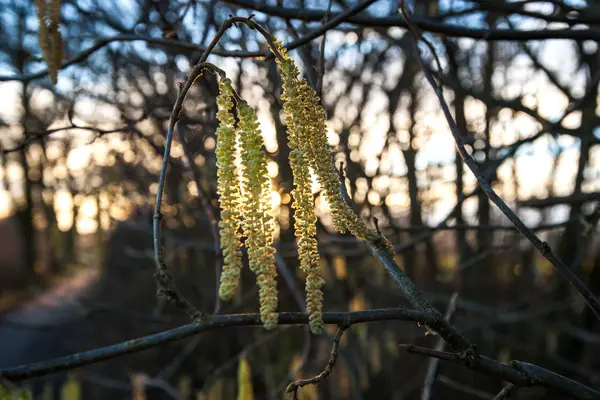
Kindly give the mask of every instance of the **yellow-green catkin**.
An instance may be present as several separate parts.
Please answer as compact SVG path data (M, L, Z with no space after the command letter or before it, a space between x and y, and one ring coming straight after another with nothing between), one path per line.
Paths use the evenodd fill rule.
M288 57L283 46L279 46L284 59L278 61L281 72L283 92L281 97L284 102L283 108L287 115L286 120L288 131L288 141L290 149L290 165L292 170L295 188L292 192L294 213L294 229L297 239L300 267L306 275L306 285L305 290L311 331L317 335L323 330L322 311L323 297L322 288L324 281L321 275L317 242L316 237L316 223L317 219L314 210L314 203L311 188L311 174L310 129L304 113L305 102L302 98L302 88L300 82L297 78L298 71L292 59Z
M249 264L250 268L257 276L257 282L259 289L261 321L266 329L273 329L277 324L277 317L278 295L276 281L277 274L275 262L275 249L271 246L274 239L274 219L270 205L271 184L268 174L266 154L263 149L264 144L255 110L242 100L238 102L238 115L239 119L238 130L241 151L242 183L244 199L243 210L243 225L246 238L245 244L248 250Z
M53 85L57 83L58 72L61 66L63 55L63 46L62 37L59 29L60 21L60 0L50 0L49 4L46 4L46 0L35 0L37 10L38 26L38 38L43 57L48 67L49 77Z
M237 151L236 134L234 125L235 121L232 111L233 107L233 90L230 79L222 78L219 84L220 93L217 98L218 111L217 116L219 126L216 131L217 139L216 151L217 159L217 171L219 202L221 210L221 219L219 223L221 246L223 253L224 263L220 281L219 296L224 300L229 300L234 294L237 287L242 266L241 239L240 229L241 225L241 195L237 169L235 163Z
M284 93L294 91L293 101L288 94L285 99L289 104L284 104L284 108L288 114L292 114L292 118L297 129L302 129L306 140L309 153L310 166L314 171L323 190L331 211L334 227L338 232L343 233L349 232L358 238L366 240L374 240L381 236L374 230L368 229L343 198L340 192L340 179L332 162L332 154L328 144L325 111L320 103L320 99L304 79L299 78L299 72L293 61L287 54L283 45L278 46L285 60L279 62L284 89Z
M49 14L50 20L50 34L52 50L52 65L51 72L52 70L51 80L53 84L56 84L59 71L61 67L63 56L63 42L61 33L59 29L60 21L60 0L51 0L50 5L50 10Z

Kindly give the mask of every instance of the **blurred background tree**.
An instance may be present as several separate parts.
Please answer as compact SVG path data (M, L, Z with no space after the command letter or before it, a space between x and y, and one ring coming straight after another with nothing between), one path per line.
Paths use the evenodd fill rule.
M179 86L221 24L229 15L250 15L287 43L304 37L336 14L353 6L356 2L164 0L103 1L61 0L61 29L65 58L55 86L50 83L37 39L38 25L34 1L0 0L0 139L1 153L0 292L4 315L0 343L18 337L23 344L2 362L3 367L109 344L186 323L185 315L156 299L151 222L168 120ZM433 92L424 79L395 1L374 1L367 10L292 51L310 85L320 93L328 115L328 135L337 166L344 165L348 190L361 217L371 226L374 218L395 246L398 262L434 305L443 311L454 291L459 293L454 323L484 354L505 361L515 357L540 365L600 390L599 364L594 355L600 342L598 321L563 280L477 188L473 175L464 168ZM597 223L600 218L600 116L598 103L600 16L594 1L415 1L414 17L426 22L445 71L438 74L471 153L497 191L542 238L555 246L561 259L578 273L595 293L600 293L600 258L597 250ZM207 333L182 342L75 370L85 398L131 397L142 383L148 398L234 398L239 361L244 363L255 398L280 398L291 376L306 376L318 372L327 361L334 330L321 337L310 337L303 328L280 328L273 332L245 328ZM213 233L217 210L215 148L217 80L209 73L196 82L185 105L171 153L164 206L165 253L182 293L204 312L231 313L258 311L254 276L245 270L240 290L232 302L220 304L216 298L220 256ZM258 110L274 186L271 200L277 212L281 310L303 311L302 281L295 254L291 200L292 181L276 64L256 56L268 50L254 30L229 29L209 60L228 72L237 91ZM428 360L401 352L399 343L434 344L418 327L381 322L351 329L343 336L339 363L326 383L301 390L302 398L405 399L420 398ZM327 311L352 311L405 304L403 295L362 244L333 232L327 206L316 184L314 189ZM432 398L493 398L503 382L465 369L441 363ZM34 380L34 393L58 392L66 376ZM519 390L514 398L562 398L539 388ZM39 304L39 291L56 295L59 287L66 298L49 305ZM22 324L24 304L49 314ZM548 32L548 40L529 40L533 30Z

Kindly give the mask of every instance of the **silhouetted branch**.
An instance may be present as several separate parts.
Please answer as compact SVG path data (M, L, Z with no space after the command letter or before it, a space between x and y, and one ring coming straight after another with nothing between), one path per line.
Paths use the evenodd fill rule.
M124 126L117 128L107 130L94 127L89 127L73 124L68 126L33 132L26 131L25 136L26 138L14 146L2 149L0 150L4 154L20 151L25 149L37 140L40 140L53 134L58 132L62 132L70 130L83 130L92 132L96 134L92 141L93 141L102 136L119 132L125 132L131 129L132 124L128 124ZM140 122L140 120L131 123Z
M401 347L412 353L436 358L461 364L473 370L485 373L496 377L500 377L505 380L521 386L532 386L537 385L556 390L564 394L574 398L583 400L596 399L600 399L600 393L586 386L555 373L540 367L518 361L513 361L510 365L502 363L481 355L466 357L460 354L450 353L412 345L401 345Z
M181 41L162 38L158 38L129 34L100 39L96 44L78 54L71 59L66 61L61 64L61 70L70 66L81 62L87 59L90 55L114 42L129 41L140 41L165 47L196 51L200 51L207 55L212 54L224 57L253 58L263 58L270 59L273 57L271 52L249 51L230 51L215 49L216 43L211 43L207 48ZM320 28L290 43L285 46L288 51L300 47L321 36L327 32L366 8L376 0L365 0L341 14L337 14ZM26 82L46 76L49 72L46 68L36 73L17 75L0 76L0 82L5 81L21 81ZM255 25L259 28L259 32L269 41L271 36L263 29ZM233 17L234 22L243 22L249 18L239 17ZM204 57L202 62L207 61Z
M437 358L431 358L428 367L426 375L423 389L421 397L422 400L429 400L432 396L433 386L435 381L439 362ZM456 309L456 304L458 297L458 292L454 292L450 299L445 315L445 319L450 323ZM445 343L443 339L439 338L438 342L435 348L440 351L444 349Z
M418 46L418 41L423 40L435 56L435 49L419 32L412 24L410 17L406 11L405 0L402 0L402 10L412 34L415 53L426 79L434 90L457 146L460 156L475 176L479 186L489 198L516 227L580 294L600 320L600 304L588 287L578 278L576 274L555 255L548 244L540 240L532 230L528 228L503 200L494 191L488 179L483 176L477 164L466 149L462 134L459 130L453 118L448 105L443 95L442 88L435 80L427 67L426 67Z
M204 70L209 70L224 75L224 72L213 65L203 61L195 66L189 76L186 82L182 85L171 115L165 143L165 150L160 173L153 219L153 231L154 253L156 264L156 271L155 275L158 286L158 293L190 316L193 321L204 317L204 314L200 311L179 293L176 288L167 266L163 258L161 243L161 228L162 216L161 209L167 170L170 156L170 150L172 143L174 128L179 118L185 97L187 93L197 78L201 75ZM225 29L223 29L211 45L214 47Z
M259 314L235 314L214 316L173 329L120 343L50 360L10 368L0 369L0 377L16 382L31 378L50 374L83 366L165 344L207 331L229 327L262 326ZM377 309L366 311L342 313L323 313L323 320L325 324L350 325L369 322L394 320L419 322L423 324L431 323L430 316L424 313L404 308L395 309ZM293 325L308 324L308 314L302 313L279 313L278 325Z
M339 354L339 346L341 338L344 332L348 328L348 324L343 325L339 326L333 339L333 343L330 357L327 365L323 371L317 375L311 378L307 379L298 380L292 383L287 387L286 392L291 393L294 399L298 388L308 385L313 384L317 384L321 382L327 378L331 373L336 362Z
M593 192L591 193L583 193L580 195L572 195L556 197L549 197L541 199L535 199L535 198L524 200L519 201L518 203L520 207L540 208L544 208L564 204L570 204L568 205L578 204L600 200L600 192Z
M508 398L512 392L514 392L520 386L510 383L509 382L494 398L494 400L502 400Z
M547 29L525 30L503 29L487 29L469 28L462 25L452 25L428 18L412 18L414 24L422 30L446 35L452 37L461 37L493 41L515 41L551 39L600 40L600 29L595 28L579 29ZM327 10L320 10L266 5L263 1L245 0L228 0L225 2L264 13L270 16L314 22L321 21L327 14ZM377 17L368 15L356 15L345 22L366 27L397 27L408 28L406 21L400 16Z

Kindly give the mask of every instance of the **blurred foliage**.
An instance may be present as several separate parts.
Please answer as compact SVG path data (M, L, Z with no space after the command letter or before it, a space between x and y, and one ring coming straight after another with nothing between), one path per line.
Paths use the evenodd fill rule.
M238 373L237 396L237 400L254 400L252 385L252 375L251 368L246 357L241 357L238 363Z

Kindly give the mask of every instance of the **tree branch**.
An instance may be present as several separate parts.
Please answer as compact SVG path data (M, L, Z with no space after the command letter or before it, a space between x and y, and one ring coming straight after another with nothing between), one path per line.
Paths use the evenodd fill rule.
M42 376L87 365L155 347L207 331L229 327L256 326L262 326L259 314L235 314L208 317L204 320L192 323L173 329L108 346L74 354L46 361L4 369L0 369L0 377L16 382L35 377ZM332 312L323 314L323 320L325 324L348 325L371 322L396 320L403 321L414 321L423 324L431 323L430 316L424 313L404 308L396 308L394 309L378 309L356 312ZM293 325L308 324L308 313L279 313L278 325Z
M286 392L293 393L292 398L295 398L298 388L308 385L313 384L317 384L321 382L327 378L332 372L338 357L339 353L339 347L341 338L344 332L348 328L348 324L343 325L339 326L333 339L333 343L330 357L327 365L323 371L317 375L311 378L307 379L298 380L292 383L286 388Z
M506 398L513 392L517 389L519 388L519 386L511 383L509 383L495 396L493 400L502 400Z
M525 30L503 29L480 29L448 24L429 18L412 18L414 24L422 30L446 35L452 37L461 37L493 41L515 41L552 39L595 40L600 40L600 29L592 28L574 30L570 29L549 29ZM327 10L306 9L286 7L270 6L262 2L250 0L226 0L227 3L251 9L272 16L284 18L302 20L308 22L319 22L327 15ZM408 28L406 21L400 16L375 17L368 15L356 15L345 22L366 27L397 27Z
M443 95L442 88L435 80L427 67L426 67L418 46L418 41L423 40L433 54L436 55L434 47L422 35L416 27L412 26L412 21L405 8L405 0L402 0L402 11L412 33L415 55L427 80L433 89L439 101L441 107L457 146L459 154L476 178L479 186L487 196L517 228L579 293L597 317L600 319L600 303L588 287L578 278L576 274L555 255L548 244L540 240L532 230L528 228L503 200L494 191L488 179L483 176L477 164L466 149L462 133L459 130L453 118L448 105Z
M428 400L432 398L433 386L435 382L438 368L439 360L436 358L431 358L429 362L422 393L421 400ZM445 319L450 323L454 314L456 310L456 304L458 297L458 292L454 292L449 301L445 315ZM442 351L445 346L445 341L440 337L436 346L436 350Z
M470 357L464 357L454 353L450 353L412 345L401 345L401 347L411 353L438 358L442 360L450 361L464 365L470 369L488 374L497 377L499 377L516 385L523 386L529 386L538 385L553 389L574 398L583 400L600 399L600 393L584 385L560 375L540 367L530 364L517 361L513 361L511 365L502 363L484 356Z

